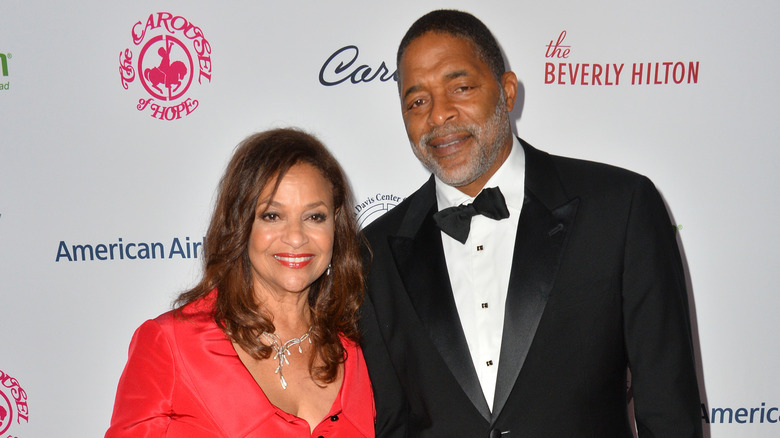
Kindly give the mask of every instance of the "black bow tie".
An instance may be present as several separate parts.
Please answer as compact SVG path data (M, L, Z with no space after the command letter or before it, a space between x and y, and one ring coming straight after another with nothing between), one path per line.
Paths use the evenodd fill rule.
M489 218L496 220L500 220L509 217L509 214L504 197L498 188L486 188L477 196L472 204L458 206L446 208L434 214L433 219L441 230L453 238L464 244L465 244L470 230L471 218L476 215L481 214Z

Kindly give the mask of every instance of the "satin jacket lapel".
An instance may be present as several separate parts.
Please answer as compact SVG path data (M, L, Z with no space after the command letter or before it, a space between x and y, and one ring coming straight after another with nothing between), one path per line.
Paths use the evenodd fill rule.
M182 368L194 392L200 396L200 400L213 417L215 424L219 425L227 437L249 437L268 417L273 416L275 411L265 395L256 383L239 358L232 344L218 327L211 316L211 303L204 304L199 311L176 325L176 334L180 355Z
M190 315L190 319L177 323L176 332L182 367L194 392L200 396L200 400L226 437L259 437L265 421L277 414L277 408L273 406L241 361L232 344L211 318L210 307L204 307L205 311ZM342 341L348 354L345 364L344 379L339 393L342 412L364 436L373 436L374 405L371 392L366 390L368 377L360 351L355 344L343 337Z
M486 420L490 420L490 411L482 391L474 368L453 297L442 246L440 232L431 217L436 210L435 191L433 177L420 191L410 207L397 235L389 237L389 243L399 272L411 301L432 342L456 379L476 408Z
M579 199L568 199L561 186L546 153L535 150L521 140L526 154L525 200L519 220L507 297L499 366L492 418L496 419L503 408L515 384L531 345L551 291L565 248L570 229L576 215Z

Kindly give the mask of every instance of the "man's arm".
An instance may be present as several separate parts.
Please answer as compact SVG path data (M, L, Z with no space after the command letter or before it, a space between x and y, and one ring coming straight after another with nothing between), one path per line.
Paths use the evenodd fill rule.
M625 340L631 370L636 422L640 437L702 437L700 402L694 361L690 325L689 308L681 259L669 217L659 193L648 179L642 177L634 192L627 222L623 277L623 303Z
M374 307L367 292L361 310L361 346L366 362L374 393L376 410L376 425L375 429L377 438L402 438L407 436L407 405L402 389L380 331Z

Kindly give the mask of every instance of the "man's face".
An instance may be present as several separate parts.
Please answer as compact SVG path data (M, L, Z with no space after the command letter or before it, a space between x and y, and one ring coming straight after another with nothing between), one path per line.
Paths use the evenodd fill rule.
M512 135L508 114L514 104L517 82L513 72L506 72L498 82L487 64L479 57L471 41L448 34L429 32L412 41L406 48L398 67L403 118L414 153L425 166L444 182L472 196L476 195L507 157L511 149Z

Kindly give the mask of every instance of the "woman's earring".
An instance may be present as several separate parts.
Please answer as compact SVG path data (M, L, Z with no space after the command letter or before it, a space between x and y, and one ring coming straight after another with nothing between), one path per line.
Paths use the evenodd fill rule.
M331 264L329 264L326 270L325 275L328 276L331 274Z

